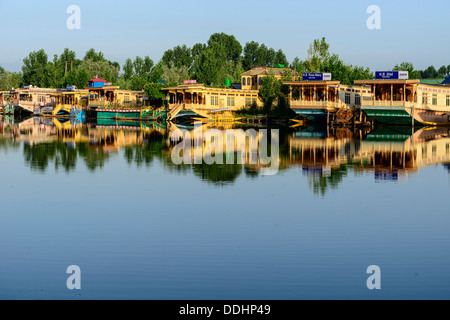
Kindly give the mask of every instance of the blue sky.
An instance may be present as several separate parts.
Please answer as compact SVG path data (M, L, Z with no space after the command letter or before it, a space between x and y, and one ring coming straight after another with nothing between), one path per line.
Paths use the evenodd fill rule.
M449 18L450 0L342 0L318 0L314 1L292 0L267 1L243 0L211 1L201 0L181 1L177 0L159 1L102 1L51 0L35 1L10 1L0 0L2 23L0 34L2 45L0 52L0 65L11 71L19 71L24 57L30 52L43 48L51 59L55 53L59 55L66 46L75 51L80 59L90 47L103 52L108 59L117 61L122 65L126 58L149 55L156 63L160 59L164 51L179 44L193 45L198 42L205 43L211 34L221 32L234 35L242 44L253 40L278 50L282 48L290 62L296 57L304 60L309 44L316 38L325 37L331 46L330 50L338 55L348 64L366 66L374 70L386 70L403 61L411 61L419 70L431 65L438 67L450 64ZM366 11L369 5L378 5L381 9L381 30L369 30L365 25L369 15ZM66 26L66 21L69 16L66 12L69 5L78 5L81 10L81 30L69 30Z

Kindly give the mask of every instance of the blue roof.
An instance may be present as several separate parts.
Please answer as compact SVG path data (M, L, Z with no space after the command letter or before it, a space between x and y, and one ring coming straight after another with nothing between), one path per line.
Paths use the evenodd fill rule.
M443 84L450 84L450 76L446 78L442 83Z

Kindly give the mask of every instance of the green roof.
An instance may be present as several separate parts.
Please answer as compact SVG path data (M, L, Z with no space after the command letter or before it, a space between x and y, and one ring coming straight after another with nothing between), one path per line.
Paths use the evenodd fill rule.
M421 79L420 82L422 84L440 84L446 79Z

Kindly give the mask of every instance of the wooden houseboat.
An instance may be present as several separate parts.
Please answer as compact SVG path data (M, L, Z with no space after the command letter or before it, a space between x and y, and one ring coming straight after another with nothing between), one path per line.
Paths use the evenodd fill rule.
M55 99L56 105L52 112L52 115L57 116L69 116L72 118L77 118L80 122L84 122L85 114L88 103L88 90L83 89L79 90L72 86L68 86L65 90L61 90L55 95Z
M13 90L13 103L15 110L21 111L25 111L26 113L37 114L41 113L41 108L54 108L55 104L55 94L57 93L57 89L42 88L38 88L31 85L25 87L21 89L17 89Z
M217 88L198 83L194 80L185 80L182 85L162 89L167 92L167 96L169 104L167 118L172 119L178 116L202 117L211 122L233 121L234 117L234 113L248 106L262 107L262 102L259 96L259 90L262 86L263 78L269 76L273 76L278 79L288 78L292 80L297 80L299 75L296 71L285 67L281 64L274 67L256 67L241 74L241 83L232 85L230 80L225 80L223 88Z
M10 92L11 91L0 91L0 113L9 114L13 108L11 101L12 95Z
M228 116L230 111L234 113L248 105L262 106L262 103L258 97L258 90L250 89L215 88L206 86L202 84L191 83L193 84L185 84L174 87L162 88L167 92L169 100L169 108L168 119L172 119L176 117L180 114L190 116L200 116L209 119L213 119L217 117L217 112L226 112Z
M371 99L367 99L363 100L362 109L366 114L380 122L389 124L430 125L450 125L450 87L443 85L420 84L420 80L396 79L377 79L375 80L356 80L355 83L366 85L371 87Z
M141 117L141 110L143 106L143 99L144 93L141 91L121 90L118 86L113 86L102 79L90 79L89 84L88 92L89 90L88 108L93 110L97 115L97 119L129 118L138 119Z
M332 81L330 76L325 80L321 80L325 74L317 74L323 76L316 76L320 79L314 80L290 81L284 81L283 84L290 86L290 108L294 111L301 117L313 122L322 123L328 123L331 117L335 118L337 121L348 122L353 116L360 111L362 101L370 98L370 89L362 86L343 85L338 81ZM305 73L303 79L308 78Z

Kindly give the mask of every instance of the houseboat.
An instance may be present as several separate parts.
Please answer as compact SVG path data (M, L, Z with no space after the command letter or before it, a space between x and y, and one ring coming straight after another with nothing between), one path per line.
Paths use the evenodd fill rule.
M284 65L277 65L273 67L256 67L241 74L241 84L231 84L231 80L226 79L222 88L217 88L200 84L195 80L185 80L182 84L175 87L163 88L162 90L167 92L167 97L169 105L167 117L169 120L180 116L189 117L201 117L211 122L233 120L236 112L246 107L252 106L257 107L262 107L263 103L259 97L259 91L262 86L263 78L268 76L272 76L279 80L286 79L297 80L299 75L296 71L289 68L285 68Z
M60 89L55 96L56 105L52 112L52 115L57 116L70 116L70 118L76 119L80 122L84 122L86 109L88 105L88 97L89 93L88 90L82 89L77 89L73 86L67 86L66 89Z
M139 119L141 116L141 112L143 105L143 99L144 93L141 91L121 90L118 86L114 86L102 79L91 79L89 82L89 91L88 108L92 110L96 113L98 119L107 119L122 118Z
M13 106L11 102L11 98L12 96L10 92L11 91L0 91L0 113L4 114L8 114L12 112L11 111L13 112Z
M362 103L362 110L369 116L382 123L389 124L430 125L450 125L450 87L443 85L420 84L420 80L409 80L407 72L403 73L397 72L376 72L376 80L356 80L355 83L366 85L371 87L371 99L365 99Z
M167 91L168 103L168 110L167 118L170 120L182 115L191 117L200 116L206 119L214 119L220 116L225 116L229 117L230 112L234 113L247 106L253 105L258 106L262 106L262 102L258 97L258 90L252 89L216 88L206 86L202 84L192 83L186 83L175 87L162 88Z
M13 97L12 101L15 111L24 112L33 114L37 114L41 113L41 108L54 108L55 104L55 95L58 91L56 89L42 88L35 87L31 85L25 87L21 89L15 89L13 92Z
M343 122L348 122L354 115L360 111L361 105L361 101L370 98L370 88L359 86L344 85L337 81L331 81L331 74L321 73L304 73L302 81L284 81L283 84L290 86L290 95L289 97L291 109L303 118L316 123L328 123L331 117Z

